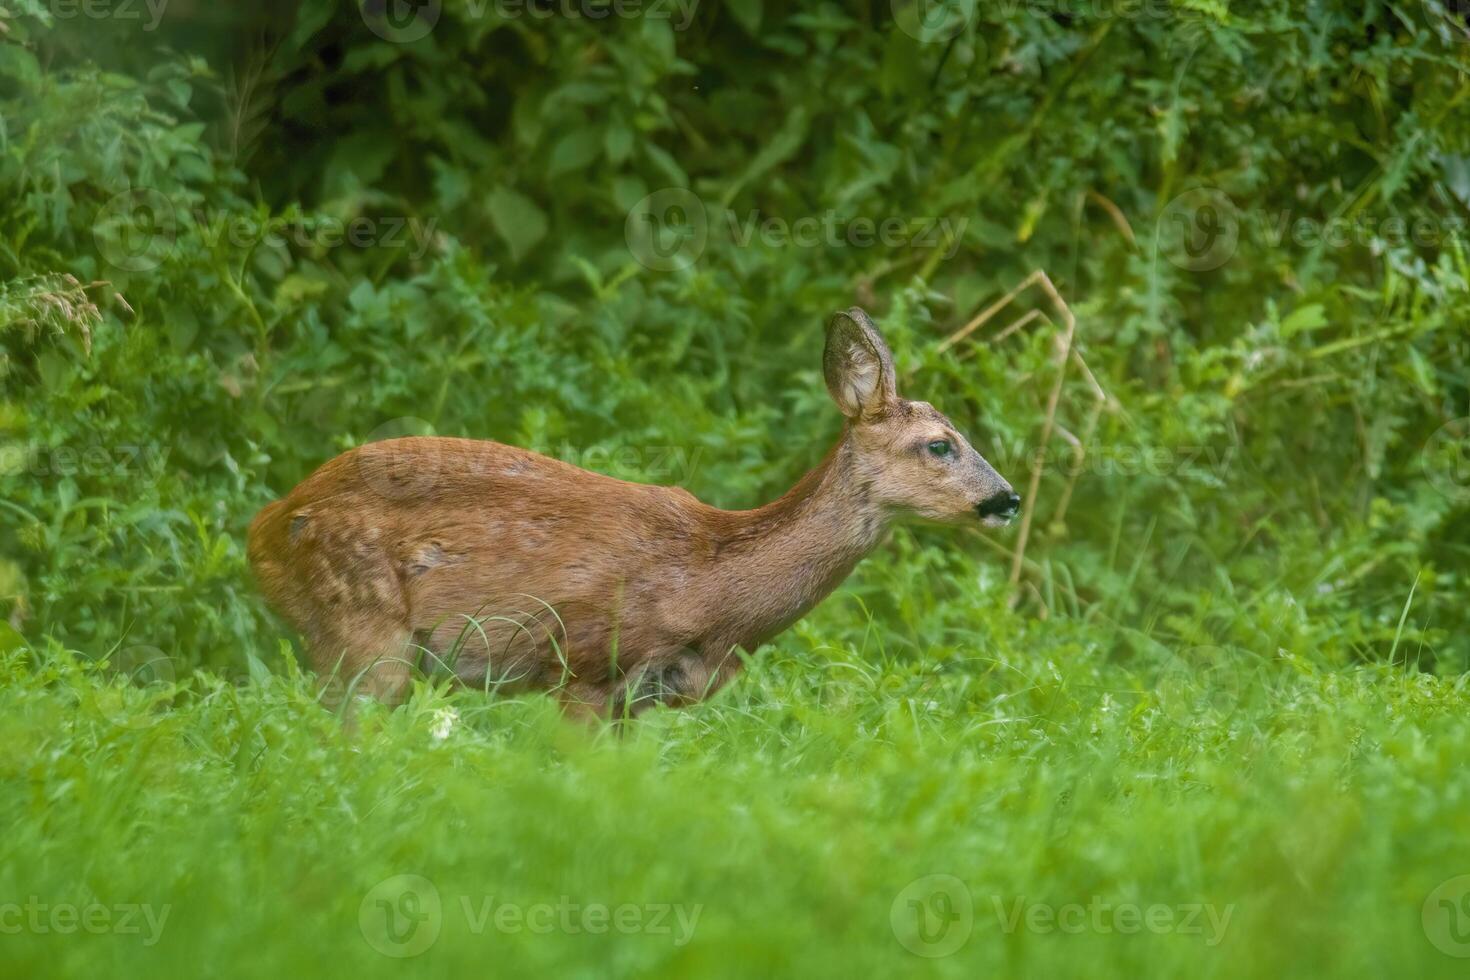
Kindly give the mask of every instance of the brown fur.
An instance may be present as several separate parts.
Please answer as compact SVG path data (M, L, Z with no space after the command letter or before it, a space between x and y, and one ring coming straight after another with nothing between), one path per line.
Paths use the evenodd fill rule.
M704 504L682 489L629 483L500 443L446 438L406 438L362 445L326 463L283 499L265 507L249 528L249 557L266 597L305 637L312 665L339 694L353 689L393 703L402 697L414 665L449 670L466 685L491 689L552 689L571 710L604 716L635 713L655 703L684 704L706 697L736 673L737 649L752 650L796 621L837 586L879 541L895 515L910 513L936 520L977 520L976 507L1012 490L933 407L897 398L888 350L864 313L855 309L832 319L824 365L830 391L850 420L839 443L790 492L771 504L749 511L725 511ZM953 442L955 458L937 459L924 447L938 438Z

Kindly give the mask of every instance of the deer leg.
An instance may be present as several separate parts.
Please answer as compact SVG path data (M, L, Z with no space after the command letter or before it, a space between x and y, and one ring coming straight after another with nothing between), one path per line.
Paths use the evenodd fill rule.
M372 698L393 708L405 701L411 680L417 652L412 643L412 632L402 624L383 621L358 623L350 630L323 629L308 640L309 656L316 671L324 703L334 709L350 697Z
M673 651L643 659L639 665L617 679L601 683L574 681L558 688L556 693L566 715L590 721L597 719L619 723L657 706L684 707L705 699L737 673L742 664L732 648L723 657L713 658L694 648L684 647Z
M554 693L566 716L593 725L606 720L607 716L608 695L604 686L578 681L574 681L555 688Z
M732 645L717 644L707 647L696 657L691 657L687 666L685 679L691 701L701 701L711 696L737 675L744 665L737 648Z
M621 685L612 701L612 716L615 720L635 716L658 705L675 706L685 703L685 678L682 664L675 661L653 663L641 668Z
M723 674L710 668L704 656L697 649L685 647L671 653L651 658L630 675L617 689L612 702L612 718L633 717L655 706L684 707L701 701L734 673ZM736 660L734 664L737 669L740 663Z

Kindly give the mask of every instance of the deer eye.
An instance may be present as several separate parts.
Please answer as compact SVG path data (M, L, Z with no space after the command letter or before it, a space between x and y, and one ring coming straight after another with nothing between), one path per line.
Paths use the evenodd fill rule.
M944 458L950 456L953 451L951 443L947 440L936 440L928 443L927 447L930 453L937 457Z

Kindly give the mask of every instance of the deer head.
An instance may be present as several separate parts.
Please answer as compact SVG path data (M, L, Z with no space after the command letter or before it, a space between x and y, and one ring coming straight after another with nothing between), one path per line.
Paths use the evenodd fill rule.
M898 395L891 352L865 311L856 307L833 316L828 325L823 362L825 381L832 398L848 420L848 440L853 450L857 469L876 501L896 513L949 523L979 520L989 526L1004 526L1019 512L1020 496L974 448L949 419L928 403L905 400Z

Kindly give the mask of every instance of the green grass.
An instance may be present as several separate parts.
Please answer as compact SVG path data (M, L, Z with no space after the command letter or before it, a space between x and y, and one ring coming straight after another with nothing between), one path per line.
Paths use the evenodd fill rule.
M685 712L655 711L622 736L563 722L545 697L490 700L421 687L397 712L368 711L354 733L318 706L289 662L234 682L191 672L171 688L127 686L86 659L19 649L5 656L0 694L0 898L49 908L0 910L0 953L7 976L795 976L930 975L1453 976L1465 965L1432 945L1420 913L1432 889L1470 869L1470 702L1462 680L1242 647L1178 651L1144 641L1133 656L1107 652L1110 628L1071 621L1031 622L977 598L969 610L989 631L984 647L918 657L892 651L900 636L872 622L859 642L831 642L860 616L842 596L766 651L715 701ZM56 930L49 906L145 905L125 931ZM381 901L422 921L394 920L405 947L386 936ZM930 945L914 937L915 907L927 911ZM429 881L405 895L403 874Z

